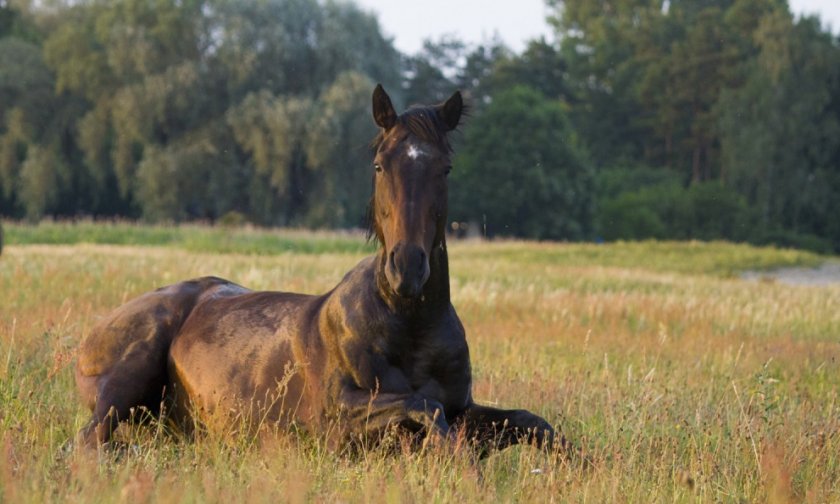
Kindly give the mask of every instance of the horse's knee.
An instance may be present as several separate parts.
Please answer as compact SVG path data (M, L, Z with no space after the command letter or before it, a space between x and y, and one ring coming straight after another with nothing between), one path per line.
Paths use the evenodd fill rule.
M125 415L112 404L100 398L97 403L90 423L83 428L80 432L86 444L103 444L108 442L119 425L120 421L126 420L128 415L126 410Z
M105 418L99 418L96 415L84 426L80 429L76 436L75 441L76 446L85 449L94 449L110 441L112 434L117 425L111 423L111 417L105 416Z
M93 419L80 429L75 438L75 446L82 449L92 449L98 447L100 443L99 442L96 435L96 429L97 423L95 419Z
M447 421L443 405L438 401L416 396L407 401L406 408L407 419L412 422L417 424L428 431L445 436L449 431L450 426Z

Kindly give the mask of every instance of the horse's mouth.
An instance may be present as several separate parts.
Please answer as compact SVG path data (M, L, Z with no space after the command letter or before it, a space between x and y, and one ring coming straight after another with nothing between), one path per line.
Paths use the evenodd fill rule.
M388 253L385 268L386 277L391 288L397 296L407 299L415 299L421 295L424 287L430 276L430 268L428 256L423 248L416 245L407 244L400 242Z

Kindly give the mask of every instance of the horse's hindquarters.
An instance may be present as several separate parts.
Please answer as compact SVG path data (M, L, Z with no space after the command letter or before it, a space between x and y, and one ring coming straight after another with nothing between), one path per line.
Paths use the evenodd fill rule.
M163 399L164 387L167 381L166 357L174 335L203 296L211 295L220 288L245 290L222 279L207 277L165 287L138 297L119 307L101 321L81 343L76 368L76 383L84 403L93 410L93 418L82 434L84 443L106 442L119 421L127 420L142 407L156 414Z
M176 337L169 352L168 369L173 410L177 417L198 420L210 430L223 434L298 421L307 416L308 404L304 392L304 379L299 359L295 358L294 347L302 315L311 296L262 292L209 300L197 306Z

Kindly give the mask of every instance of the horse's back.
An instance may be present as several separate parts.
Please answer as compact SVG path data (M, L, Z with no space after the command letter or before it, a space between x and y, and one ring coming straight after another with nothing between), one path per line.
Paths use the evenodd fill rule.
M248 292L245 288L216 277L203 277L160 288L130 300L99 321L81 343L76 368L76 380L82 396L89 407L93 408L104 384L103 380L111 379L115 375L131 374L138 368L143 368L143 374L156 376L154 381L160 381L165 373L166 355L173 338L195 306L205 298L219 295Z
M209 298L201 302L192 312L175 338L169 353L169 377L177 415L196 413L188 409L196 409L204 422L209 424L226 423L231 412L240 417L256 414L273 422L298 418L301 408L307 409L303 396L304 381L301 343L310 329L310 315L322 297L282 292L250 292L239 295Z

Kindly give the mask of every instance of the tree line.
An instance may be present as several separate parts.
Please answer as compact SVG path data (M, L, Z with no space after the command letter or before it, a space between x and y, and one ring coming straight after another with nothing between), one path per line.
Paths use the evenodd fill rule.
M374 15L349 2L326 0L113 0L36 2L0 0L0 214L15 218L118 217L153 221L222 220L274 226L351 227L361 226L371 182L369 141L376 132L369 111L371 89L381 81L399 106L442 100L457 88L463 90L473 110L462 134L457 135L449 211L457 226L488 234L566 240L669 238L727 239L840 251L840 46L817 18L794 18L784 0L564 0L548 0L553 36L532 41L518 54L497 40L468 45L453 35L426 42L422 50L409 56L396 50Z

